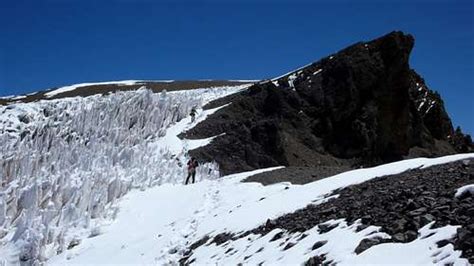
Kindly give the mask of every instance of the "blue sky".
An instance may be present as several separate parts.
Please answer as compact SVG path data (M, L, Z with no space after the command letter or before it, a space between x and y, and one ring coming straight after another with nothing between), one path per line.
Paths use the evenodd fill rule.
M355 42L372 39L394 30L401 30L414 35L416 42L410 65L424 77L429 87L440 92L455 126L459 125L470 134L474 134L474 42L473 1L424 0L350 1L188 1L163 2L157 1L85 1L63 0L37 1L4 1L0 2L0 95L20 94L70 84L84 82L131 79L259 79L273 77L337 51Z

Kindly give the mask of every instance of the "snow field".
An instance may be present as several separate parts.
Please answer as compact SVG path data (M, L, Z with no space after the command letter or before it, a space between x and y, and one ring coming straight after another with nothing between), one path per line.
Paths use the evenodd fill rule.
M463 154L430 159L422 158L407 160L371 168L354 170L305 185L292 185L288 183L282 183L266 186L256 183L242 183L241 180L254 174L275 169L271 168L227 176L216 180L207 180L191 185L167 185L129 193L119 206L120 211L114 224L107 228L107 232L95 238L87 239L80 245L52 259L50 264L90 264L103 263L176 264L190 245L206 236L213 236L225 232L237 234L259 226L268 220L296 210L310 204L319 204L327 200L327 195L335 189L366 181L378 176L399 173L410 169L429 166L469 158L474 158L474 154ZM305 232L292 234L285 232L282 238L271 242L272 237L282 230L277 229L264 236L251 235L219 245L206 243L195 249L189 260L199 264L235 264L241 262L251 264L296 264L304 262L313 256L325 254L326 258L343 265L392 263L412 265L454 263L454 265L467 265L467 261L460 258L460 251L455 251L451 244L438 249L435 243L440 240L450 238L455 235L457 227L453 225L430 230L430 224L420 229L418 239L408 243L388 243L377 245L357 255L353 252L362 239L374 237L390 238L385 233L379 232L380 228L372 226L356 233L358 222L349 226L344 220L333 220L326 223L338 224L336 228L326 233L319 233L316 227ZM326 242L322 247L312 250L313 245L320 241ZM295 244L290 248L284 249L290 243ZM119 254L112 257L105 254Z

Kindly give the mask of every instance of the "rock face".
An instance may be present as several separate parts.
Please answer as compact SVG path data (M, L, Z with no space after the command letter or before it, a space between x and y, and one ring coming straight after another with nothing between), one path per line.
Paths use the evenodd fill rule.
M435 156L473 150L472 140L460 132L456 135L439 94L428 89L421 77L409 67L409 56L414 44L413 36L397 32L393 32L378 39L365 43L357 43L333 55L274 80L262 81L242 93L224 98L210 104L208 108L228 103L233 103L216 113L187 133L186 138L203 138L225 133L222 137L216 138L211 145L192 151L193 155L204 160L217 160L224 174L276 165L299 166L349 166L372 165L417 156Z

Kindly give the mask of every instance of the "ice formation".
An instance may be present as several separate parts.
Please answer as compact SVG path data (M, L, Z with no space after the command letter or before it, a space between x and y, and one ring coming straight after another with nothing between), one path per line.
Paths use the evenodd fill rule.
M119 92L106 96L81 97L17 104L0 107L0 141L2 151L0 157L0 256L15 257L28 262L40 262L77 244L78 237L93 236L100 233L100 225L116 216L115 201L134 188L141 189L165 183L181 183L186 157L185 150L178 153L160 142L168 127L186 116L193 107L198 108L210 100L237 92L247 86L241 86L212 88L185 91L153 93L145 88L135 91ZM217 164L207 164L199 168L210 178L218 177Z

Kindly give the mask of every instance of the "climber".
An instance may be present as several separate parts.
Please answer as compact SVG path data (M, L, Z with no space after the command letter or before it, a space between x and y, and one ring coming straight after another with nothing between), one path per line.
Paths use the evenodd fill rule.
M191 110L190 117L191 115L191 122L193 123L195 120L196 113L197 113L195 108L193 107Z
M196 168L198 167L198 162L195 157L193 157L188 161L187 166L188 164L188 176L187 176L185 184L187 185L189 180L191 176L192 178L192 183L195 183Z

